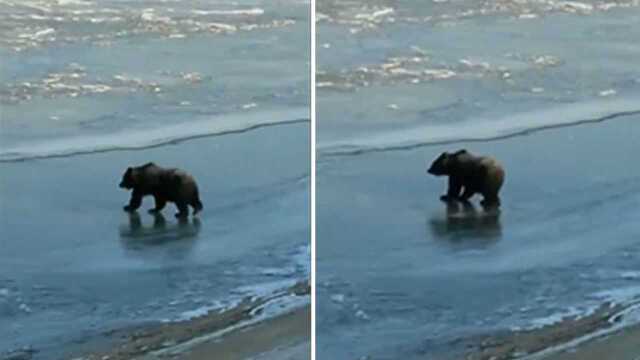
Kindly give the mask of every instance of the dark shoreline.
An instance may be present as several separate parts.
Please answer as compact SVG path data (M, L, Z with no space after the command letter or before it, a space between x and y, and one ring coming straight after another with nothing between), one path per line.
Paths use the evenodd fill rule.
M232 308L219 311L211 311L205 315L184 321L165 323L159 322L127 328L107 331L103 333L104 337L88 341L81 345L79 349L70 349L63 359L74 359L93 360L97 359L124 360L142 358L186 358L191 353L197 353L202 349L213 345L224 348L227 338L254 328L260 328L267 334L277 331L281 323L296 322L291 331L283 331L285 337L256 344L252 347L248 343L245 350L253 355L283 347L297 345L310 337L310 332L300 328L299 324L310 324L310 305L292 308L274 316L252 321L260 315L261 307L271 301L287 296L308 297L311 289L308 282L299 282L293 286L274 295L261 298L248 297ZM6 355L3 359L8 360L19 359L23 353L16 352Z
M610 303L604 303L591 314L583 316L572 316L566 317L557 322L540 328L510 331L492 335L480 336L464 340L470 348L462 359L467 360L550 359L555 359L560 354L566 351L574 352L576 350L610 336L614 337L631 329L638 331L638 325L617 326L622 321L625 310L638 305L618 305Z

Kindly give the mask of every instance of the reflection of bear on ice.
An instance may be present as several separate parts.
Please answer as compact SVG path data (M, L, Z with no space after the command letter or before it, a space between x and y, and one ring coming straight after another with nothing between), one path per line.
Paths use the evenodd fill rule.
M128 224L122 224L119 229L120 237L120 243L129 255L150 260L171 258L176 259L183 258L189 255L194 247L200 231L201 224L198 218L194 217L190 222L188 218L178 218L177 223L168 223L162 214L158 212L153 214L153 223L144 224L140 216L137 212L130 212Z
M204 208L199 198L199 196L197 184L191 175L179 169L165 169L151 162L142 166L136 167L129 167L124 174L119 187L133 190L129 204L124 207L124 210L130 212L137 210L141 205L143 196L152 195L155 200L155 208L148 211L151 213L158 212L163 209L167 201L175 203L179 211L175 217L187 217L189 212L188 206L191 205L194 209L194 215Z
M454 201L458 200L467 201L476 193L482 194L484 198L481 203L486 208L497 208L500 204L498 193L504 182L505 172L501 165L494 159L490 157L479 156L475 156L463 149L451 154L444 152L433 162L427 172L436 176L449 176L449 181L447 193L440 198L445 201Z
M437 215L428 219L428 225L433 236L437 239L443 239L453 244L462 245L469 239L471 244L483 246L491 244L501 238L502 234L502 229L499 211L490 211L478 212L471 202L466 202L448 201L445 216Z

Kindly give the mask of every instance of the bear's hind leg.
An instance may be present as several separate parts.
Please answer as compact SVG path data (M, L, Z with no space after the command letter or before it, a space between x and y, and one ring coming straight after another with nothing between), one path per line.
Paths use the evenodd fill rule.
M188 217L189 213L189 211L188 204L187 204L183 202L177 202L176 205L179 211L179 212L175 214L175 217L178 218L184 218Z
M165 207L167 200L163 197L158 195L154 195L155 203L155 208L149 210L149 213L153 214L154 213L158 213Z
M482 206L488 209L492 209L500 207L500 200L498 195L496 194L486 194L485 193L484 198L481 202Z
M203 209L203 205L199 197L199 192L197 188L197 186L192 197L190 204L194 209L193 215L194 214L195 215Z
M201 202L199 200L194 200L196 201L192 201L190 204L193 208L193 215L195 215L202 210L203 207Z

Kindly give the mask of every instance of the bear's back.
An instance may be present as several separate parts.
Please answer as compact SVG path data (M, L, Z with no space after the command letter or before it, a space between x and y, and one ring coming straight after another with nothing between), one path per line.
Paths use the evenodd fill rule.
M162 179L163 175L167 170L151 162L136 168L136 172L138 173L139 177L139 183L146 187L154 187L159 185Z
M477 176L482 169L483 163L483 157L479 157L472 154L464 150L458 152L453 155L452 174L465 177L472 177Z

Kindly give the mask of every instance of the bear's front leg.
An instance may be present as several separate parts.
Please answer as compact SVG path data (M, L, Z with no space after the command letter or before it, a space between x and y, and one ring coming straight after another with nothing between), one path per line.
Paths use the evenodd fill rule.
M167 201L166 200L164 197L158 195L154 195L155 203L155 208L149 210L149 213L153 214L155 213L159 213L165 206Z
M457 200L459 197L460 192L462 188L462 183L459 178L452 176L449 177L447 194L440 197L441 200L446 201L450 201Z
M128 212L132 212L138 209L141 205L142 201L142 197L141 193L135 190L134 190L132 194L128 205L124 206L124 210Z
M477 192L471 187L464 186L464 191L461 197L461 200L465 202L466 202L470 201L468 200Z

